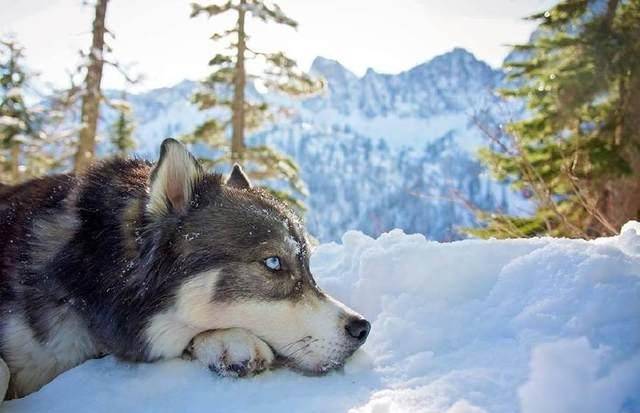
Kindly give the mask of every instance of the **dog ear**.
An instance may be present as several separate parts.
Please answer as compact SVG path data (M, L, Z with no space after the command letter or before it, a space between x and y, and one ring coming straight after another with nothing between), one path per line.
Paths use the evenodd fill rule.
M233 169L229 177L226 182L226 185L236 188L241 189L249 189L252 187L251 183L239 164L235 163Z
M153 215L163 215L171 211L180 213L186 210L191 200L194 187L203 175L203 170L195 158L186 149L182 144L173 139L165 139L161 146L159 159L151 175L150 190L150 195L146 210Z

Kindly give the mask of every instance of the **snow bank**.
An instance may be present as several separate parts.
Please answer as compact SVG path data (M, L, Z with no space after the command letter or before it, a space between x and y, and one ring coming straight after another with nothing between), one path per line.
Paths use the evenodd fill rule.
M321 286L366 315L373 323L370 339L342 371L323 377L304 377L286 370L274 371L248 380L219 379L197 364L178 360L150 365L128 365L109 358L89 362L62 375L39 392L21 400L8 402L0 409L4 413L44 411L51 412L175 412L256 411L333 412L552 413L628 413L640 411L640 223L628 223L619 236L590 241L543 238L530 240L483 241L469 240L446 244L427 241L421 235L406 235L397 229L374 240L358 232L345 233L341 244L328 244L318 247L311 264Z

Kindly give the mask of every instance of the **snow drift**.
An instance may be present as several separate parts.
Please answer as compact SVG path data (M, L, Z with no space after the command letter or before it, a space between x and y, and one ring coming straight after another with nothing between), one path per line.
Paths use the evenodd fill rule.
M369 341L342 370L323 377L305 377L286 370L273 371L248 380L218 379L198 364L179 360L147 365L130 365L108 358L90 361L64 374L38 392L23 399L5 403L0 410L4 413L31 412L207 412L248 411L339 412L548 413L628 413L640 411L640 223L632 222L624 226L619 236L590 241L544 238L528 240L485 241L468 240L445 244L427 241L422 235L407 235L397 229L374 240L358 232L346 232L340 244L325 244L316 249L311 265L321 286L374 321Z

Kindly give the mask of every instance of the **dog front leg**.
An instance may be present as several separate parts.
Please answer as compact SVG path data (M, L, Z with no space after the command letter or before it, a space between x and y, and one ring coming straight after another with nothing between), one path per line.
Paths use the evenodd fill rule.
M1 357L0 360L0 405L5 398L9 383L10 377L10 371L7 365Z
M198 360L211 370L222 376L231 377L242 377L258 374L271 366L275 357L270 347L262 340L246 330L238 328L231 328L222 330L206 331L194 337L187 349L187 353L192 357Z

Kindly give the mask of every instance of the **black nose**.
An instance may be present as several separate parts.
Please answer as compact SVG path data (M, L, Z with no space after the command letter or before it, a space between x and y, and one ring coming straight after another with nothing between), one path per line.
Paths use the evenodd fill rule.
M349 336L350 336L362 343L366 340L370 330L370 323L366 320L362 318L354 318L346 324L345 328Z

